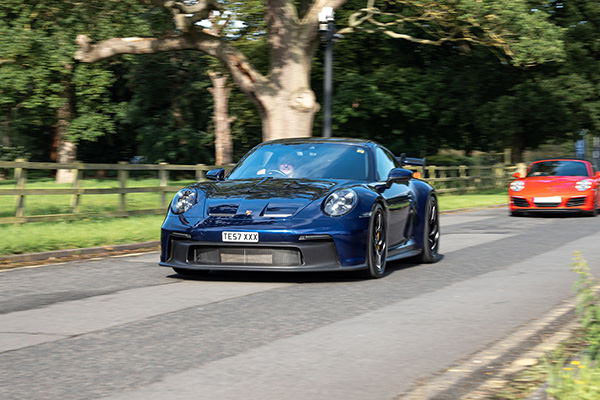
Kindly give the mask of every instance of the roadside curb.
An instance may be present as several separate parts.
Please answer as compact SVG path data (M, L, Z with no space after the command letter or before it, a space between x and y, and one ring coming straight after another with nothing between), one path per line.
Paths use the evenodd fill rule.
M573 297L562 302L537 319L516 329L505 337L467 358L457 362L446 370L421 380L417 386L397 396L395 400L417 400L450 398L464 400L483 400L492 397L518 374L526 369L538 364L544 355L556 349L576 332L580 324L575 315L577 299ZM547 399L542 385L528 399Z
M64 259L77 257L84 258L92 256L108 256L116 254L139 251L153 251L158 249L161 241L148 241L137 243L96 247L60 250L44 252L12 255L0 257L0 269L8 267L11 268L17 264L36 262L49 261L55 262Z

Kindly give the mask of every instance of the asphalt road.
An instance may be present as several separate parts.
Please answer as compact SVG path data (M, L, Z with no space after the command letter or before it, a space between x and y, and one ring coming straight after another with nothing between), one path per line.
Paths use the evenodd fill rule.
M578 277L571 269L574 251L582 251L596 277L600 275L600 218L535 217L531 218L510 218L504 208L442 215L442 260L433 265L391 264L388 275L378 280L357 280L346 274L217 273L203 280L187 280L157 265L158 253L150 253L0 271L0 399L8 399L386 399L402 398L472 357L480 354L573 298L573 284ZM470 377L439 392L437 398L461 398Z

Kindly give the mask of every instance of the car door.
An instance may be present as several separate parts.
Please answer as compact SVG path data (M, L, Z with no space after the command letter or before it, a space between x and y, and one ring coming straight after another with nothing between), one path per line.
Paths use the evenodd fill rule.
M386 182L390 171L400 166L395 157L388 151L381 147L377 147L375 151L375 155L377 178L380 183L378 186L380 188L380 192L386 203L388 212L388 244L391 251L397 246L401 245L405 240L406 228L406 224L408 220L410 201L410 192L408 184L408 180L402 180L390 182Z

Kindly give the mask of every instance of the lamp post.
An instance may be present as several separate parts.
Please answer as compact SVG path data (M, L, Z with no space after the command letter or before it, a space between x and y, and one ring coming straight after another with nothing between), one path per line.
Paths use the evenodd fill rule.
M323 125L323 137L332 137L331 126L331 112L332 102L333 80L333 42L337 35L335 35L334 12L332 7L323 7L321 11L318 15L319 23L319 30L321 37L325 44L324 65L324 79L323 88L324 94Z

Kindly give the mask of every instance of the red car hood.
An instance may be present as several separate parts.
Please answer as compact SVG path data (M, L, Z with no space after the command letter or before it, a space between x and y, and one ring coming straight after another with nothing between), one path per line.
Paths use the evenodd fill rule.
M562 191L571 189L575 191L575 184L580 181L586 179L592 179L592 178L580 176L545 176L541 177L529 177L521 179L526 183L526 189L531 190L560 190Z

